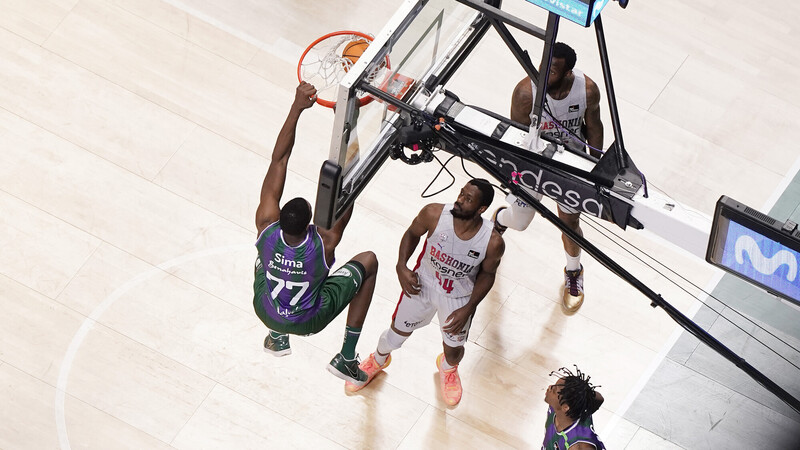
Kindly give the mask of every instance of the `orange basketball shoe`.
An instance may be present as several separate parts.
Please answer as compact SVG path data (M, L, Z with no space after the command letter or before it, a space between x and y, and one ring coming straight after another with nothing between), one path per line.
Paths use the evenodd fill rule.
M371 353L367 359L362 362L359 366L360 369L367 374L367 381L361 385L354 384L347 380L345 386L347 392L355 392L361 389L371 382L374 377L391 363L391 353L387 358L383 365L379 365L376 361L373 353Z
M457 405L460 402L463 392L459 375L457 370L458 366L457 365L451 369L445 370L441 369L441 364L444 354L442 353L437 357L436 362L437 369L439 370L440 384L441 389L445 403L449 406Z

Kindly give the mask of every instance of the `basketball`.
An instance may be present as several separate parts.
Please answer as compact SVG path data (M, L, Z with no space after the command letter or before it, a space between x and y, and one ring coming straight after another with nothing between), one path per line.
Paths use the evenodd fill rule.
M358 39L348 42L345 46L342 53L342 58L346 59L342 63L344 70L348 71L351 66L356 63L369 45L368 41L364 39Z

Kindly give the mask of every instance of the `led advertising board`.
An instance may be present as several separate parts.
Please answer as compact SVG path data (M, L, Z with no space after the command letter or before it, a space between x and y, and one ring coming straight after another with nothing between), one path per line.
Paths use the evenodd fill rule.
M800 233L796 223L791 221L781 222L727 197L723 196L717 203L706 258L708 262L740 277L776 295L800 304Z
M529 2L576 23L586 27L590 26L600 13L603 8L608 4L609 0L526 0Z

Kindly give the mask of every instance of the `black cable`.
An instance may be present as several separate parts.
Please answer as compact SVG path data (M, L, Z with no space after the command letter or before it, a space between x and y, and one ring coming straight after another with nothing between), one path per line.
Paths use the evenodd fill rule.
M800 350L794 347L768 330L760 326L715 296L696 285L692 282L629 242L600 224L593 217L591 221L611 234L637 250L651 259L706 295L712 298L750 323L794 351L800 353ZM721 317L749 336L800 371L800 367L790 361L781 355L718 311L677 283L652 266L647 263L617 242L601 232L598 228L590 225L602 235L614 243L660 275L716 313ZM554 117L545 98L545 110L552 120L557 123L558 127L564 130L577 140L588 146L588 143L581 139ZM665 191L650 181L646 183L666 195L668 195Z
M796 352L800 353L800 350L794 347L769 331L761 327L750 319L740 313L712 294L707 292L702 288L648 254L596 221L593 217L590 216L593 223L618 239L622 241L657 263L695 288L706 295L712 298L727 308L733 311L744 319ZM699 301L719 315L766 347L766 345L734 323L729 319L703 301L695 295L691 294L684 288L647 263L617 242L616 242L593 225L590 224L595 230L638 260L649 267L657 273L665 278L685 292ZM794 367L800 368L790 362Z
M466 175L473 179L477 178L468 172L465 166L463 156L454 154L452 155L443 163L441 161L434 153L433 156L441 166L441 167L430 183L426 187L421 195L422 198L429 198L443 192L453 186L456 180L455 176L445 167L451 160L457 156L460 156L461 165ZM449 185L432 194L426 194L427 190L431 187L441 174L442 170L446 171L451 178L451 181ZM490 184L506 195L508 193L499 185L490 182Z
M757 328L767 333L775 339L796 352L800 353L799 350L780 338L729 306L724 302L706 291L695 284L623 238L605 227L597 221L592 216L585 216L591 220L585 222L599 233L651 269L663 277L690 296L694 298L747 335L749 336L782 359L799 370L800 366L798 366L754 336L699 298L657 269L604 233L598 228L601 228L618 239L622 241L657 263L692 286L734 312Z
M685 329L748 375L755 381L782 400L794 410L800 413L800 401L785 390L711 335L704 329L691 320L625 269L587 240L570 228L552 212L521 187L513 185L507 186L512 193L523 198L527 202L548 221L552 223L571 239L575 241L601 264L630 284L651 300L652 306L662 308L668 315ZM450 144L455 146L453 151L460 150L469 153L465 147L473 148L463 142L452 127L442 127L443 132L440 137ZM484 155L476 154L473 161L484 170L500 181L506 176ZM477 139L470 134L470 139Z
M462 168L466 175L470 177L471 179L475 179L476 177L470 174L467 170L464 163L464 159L463 155L460 156L461 164ZM507 191L500 185L496 184L490 182L490 184L501 192L502 192L507 195Z
M444 164L435 154L431 154L441 166L441 167L430 183L426 187L421 195L422 198L428 198L437 195L442 192L450 188L455 183L456 179L454 175L445 167L456 155L450 156ZM431 187L441 174L444 169L451 178L450 184L435 193L426 195L427 190Z

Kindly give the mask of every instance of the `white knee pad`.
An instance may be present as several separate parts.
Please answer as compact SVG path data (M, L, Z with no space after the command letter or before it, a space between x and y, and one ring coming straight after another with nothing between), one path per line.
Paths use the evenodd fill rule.
M520 231L525 230L533 220L536 212L533 208L520 199L510 193L505 200L509 203L509 207L499 212L496 220L502 225L515 230ZM539 199L541 198L541 194L537 194Z
M388 328L381 334L377 347L377 351L381 354L385 355L391 353L392 351L400 348L408 337L400 335L390 328Z

